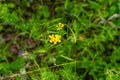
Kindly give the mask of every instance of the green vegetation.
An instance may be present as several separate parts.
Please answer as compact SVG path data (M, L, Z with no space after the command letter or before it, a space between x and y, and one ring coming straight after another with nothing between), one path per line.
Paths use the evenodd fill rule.
M120 80L120 40L120 0L0 0L0 80Z

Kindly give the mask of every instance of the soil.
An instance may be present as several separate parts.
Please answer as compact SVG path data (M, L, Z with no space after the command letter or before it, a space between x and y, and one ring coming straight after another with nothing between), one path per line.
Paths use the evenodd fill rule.
M20 55L21 52L25 50L29 51L33 51L32 50L37 48L40 44L40 42L41 41L37 40L31 38L30 39L28 35L20 35L20 32L19 34L16 30L16 32L11 29L11 31L12 31L14 32L9 32L8 29L9 29L8 27L5 31L1 31L0 33L1 39L1 43L6 46L9 44L8 51L8 52L13 54L14 55Z

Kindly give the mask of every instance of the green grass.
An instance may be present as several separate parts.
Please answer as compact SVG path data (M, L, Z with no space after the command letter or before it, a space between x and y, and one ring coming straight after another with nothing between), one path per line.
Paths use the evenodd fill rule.
M62 0L55 0L54 2L50 0L21 0L23 1L17 0L0 0L0 80L9 80L7 79L16 80L119 80L120 72L120 67L119 69L120 63L120 23L119 24L120 17L120 0Z

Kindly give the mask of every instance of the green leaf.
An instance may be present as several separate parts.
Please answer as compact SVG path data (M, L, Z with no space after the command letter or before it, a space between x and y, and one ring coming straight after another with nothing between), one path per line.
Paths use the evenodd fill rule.
M9 64L7 63L0 63L0 73L5 74L9 74L10 72L9 68Z
M62 55L59 56L69 61L74 61L72 58Z
M3 26L1 24L0 26L0 31L2 31L3 30Z
M18 70L24 67L25 63L24 61L24 57L19 57L18 59L10 64L10 68L14 71L14 70Z
M83 9L82 6L83 8L83 4L79 3L80 4L76 4L73 9L72 9L70 14L77 16L81 15L79 14L82 13Z
M63 80L78 80L79 76L74 72L73 71L74 66L73 68L72 65L67 65L62 67L64 68L59 70L59 74L63 77Z
M72 3L70 0L65 0L65 4L64 5L66 10L70 10L71 9L73 4Z
M116 6L111 6L109 10L109 13L111 16L114 12L115 14L116 8Z
M11 3L10 4L9 2L8 7L12 8L15 8L15 4Z
M43 15L45 18L49 17L50 14L47 6L42 6L42 11Z
M101 8L100 4L94 1L88 0L89 4L89 7L95 9L100 9Z
M58 80L58 75L57 75L51 71L49 70L43 69L45 70L41 70L41 80Z

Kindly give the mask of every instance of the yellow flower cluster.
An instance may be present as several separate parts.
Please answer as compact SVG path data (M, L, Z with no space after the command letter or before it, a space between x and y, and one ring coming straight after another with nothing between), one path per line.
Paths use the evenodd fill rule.
M53 35L49 35L50 41L49 39L50 43L56 44L60 42L61 42L61 36L57 34L56 35L52 34Z
M57 29L58 30L59 30L63 29L64 25L63 23L59 22L57 26L56 25Z

